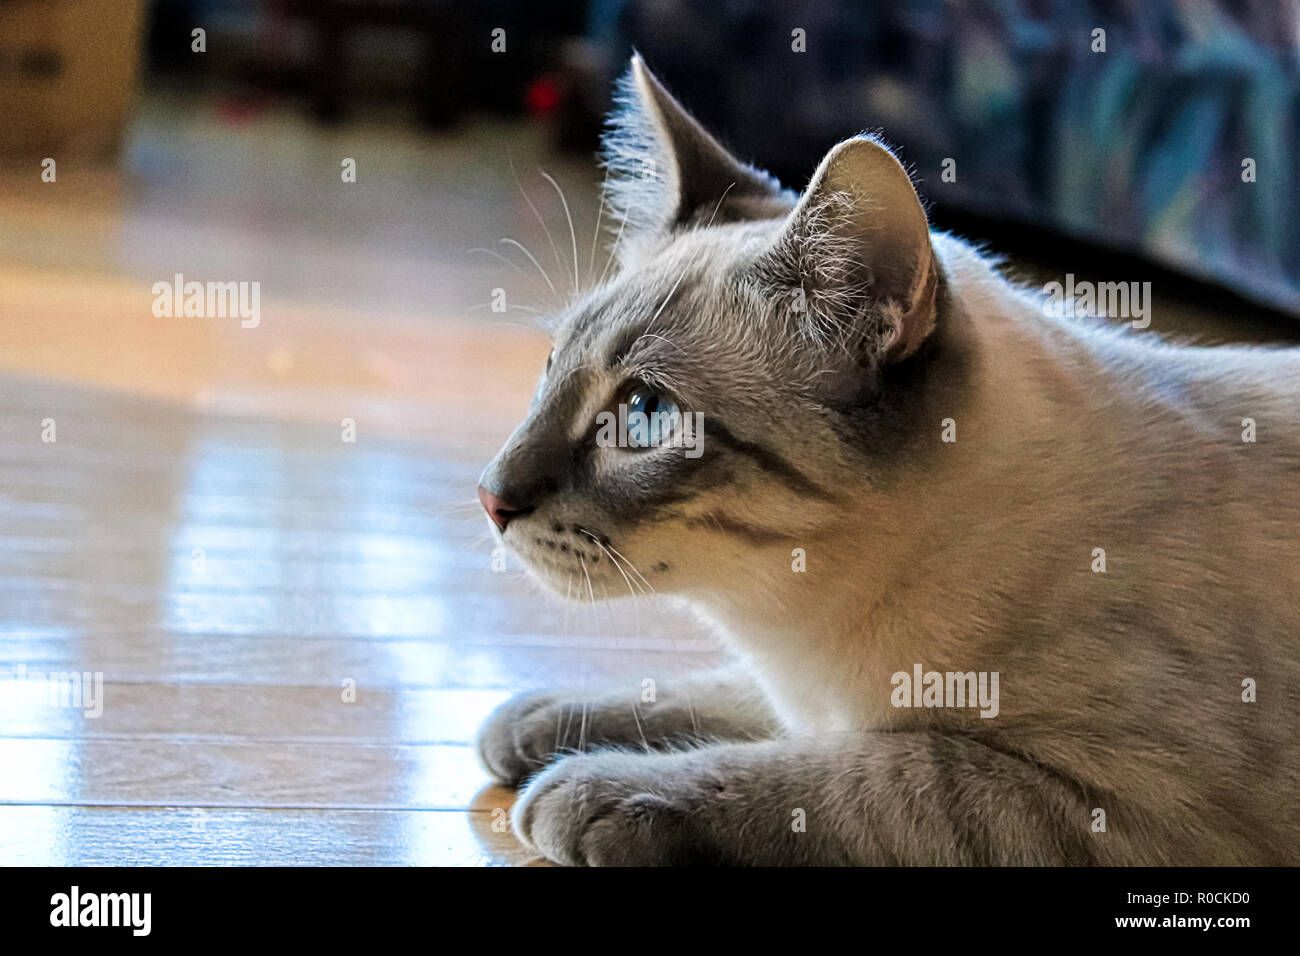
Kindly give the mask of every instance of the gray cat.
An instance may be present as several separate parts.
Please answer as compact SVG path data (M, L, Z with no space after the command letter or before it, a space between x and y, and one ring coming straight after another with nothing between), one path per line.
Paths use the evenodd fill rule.
M832 148L800 197L732 157L634 59L607 144L611 200L623 221L615 275L559 315L554 351L527 417L484 473L480 493L498 536L541 583L562 595L618 596L633 582L687 601L746 666L640 700L640 681L606 691L530 694L504 704L481 731L480 757L499 782L525 786L512 811L518 839L561 864L1275 864L1300 862L1300 707L1300 350L1176 347L1143 333L1045 315L1042 297L1011 285L967 243L932 231L906 171L883 144L860 136Z

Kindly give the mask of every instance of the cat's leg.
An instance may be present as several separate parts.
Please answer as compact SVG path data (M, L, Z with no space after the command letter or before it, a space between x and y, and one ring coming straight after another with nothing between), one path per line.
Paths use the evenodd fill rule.
M534 779L516 802L511 817L517 837L548 859L571 865L1077 864L1123 860L1131 853L1121 835L1091 833L1093 803L1084 787L1024 760L965 738L925 732L898 732L836 738L780 739L744 744L721 744L687 752L641 755L612 751L566 757Z
M487 719L477 739L480 762L501 784L516 785L562 754L607 746L661 749L721 740L739 741L769 739L776 731L776 722L765 701L749 679L737 671L720 671L704 674L656 689L654 701L645 701L642 685L636 680L589 690L547 691L523 694L504 703Z

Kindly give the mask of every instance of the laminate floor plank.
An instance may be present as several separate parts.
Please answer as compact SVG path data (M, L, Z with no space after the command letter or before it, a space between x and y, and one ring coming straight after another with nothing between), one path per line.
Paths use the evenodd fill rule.
M4 795L0 803L23 804L130 806L216 806L258 808L446 809L463 810L475 808L475 796L491 783L469 745L417 745L306 741L199 741L143 738L113 739L83 737L74 739L0 738L0 764Z
M27 673L58 671L101 672L109 683L229 684L340 688L344 679L356 680L359 691L404 688L523 689L650 676L667 682L689 671L718 664L719 653L668 649L658 642L640 644L632 638L607 639L601 646L560 635L537 635L538 645L487 639L481 643L423 640L364 641L348 637L285 638L269 634L248 636L218 634L117 636L112 641L92 634L71 638L65 633L45 634L34 628L17 637L0 636L0 660L6 675L18 676L20 665Z
M155 807L0 806L0 866L42 865L219 866L448 865L452 866L529 865L538 862L501 828L501 815L492 811L280 810L197 807ZM502 802L508 805L509 794L502 793Z

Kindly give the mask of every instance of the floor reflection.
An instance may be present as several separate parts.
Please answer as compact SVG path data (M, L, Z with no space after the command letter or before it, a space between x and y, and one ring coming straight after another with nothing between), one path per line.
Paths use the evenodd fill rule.
M0 863L283 864L524 862L510 835L491 828L511 794L490 787L471 747L477 725L504 698L526 688L680 670L713 658L664 615L645 631L621 612L595 612L543 600L513 575L494 574L473 492L478 472L525 408L550 344L538 329L473 310L506 281L512 303L538 305L546 287L467 250L510 234L534 249L547 240L508 168L545 164L565 188L584 244L598 213L591 164L554 162L539 130L489 127L418 142L377 138L365 188L348 197L304 169L337 167L336 142L309 127L251 123L233 129L197 108L174 114L163 108L142 116L123 172L62 167L57 191L0 174L0 567L0 668L103 672L104 715L92 720L69 708L32 708L0 686ZM152 316L151 284L175 275L263 282L261 325ZM229 175L257 167L244 189L230 190ZM57 442L40 440L45 419L57 422ZM343 419L356 422L356 442L343 441Z

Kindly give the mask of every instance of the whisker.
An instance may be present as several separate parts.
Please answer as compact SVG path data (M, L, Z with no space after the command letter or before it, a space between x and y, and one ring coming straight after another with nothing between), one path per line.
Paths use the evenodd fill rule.
M640 341L644 339L658 339L683 354L689 354L682 348L663 335L648 331L638 337L632 344L627 351L631 352Z
M613 545L605 545L598 541L597 544L606 549L612 551L625 561L632 572L651 593L658 594L659 592L654 590L654 585L647 581L640 571L637 571L637 566L630 561L627 554L625 554ZM584 536L587 533L584 528Z
M637 582L630 578L622 567L624 560L619 558L602 545L602 549L608 555L610 560L619 571L628 585L629 589L631 595L638 604L643 597L650 592L646 590L637 588ZM631 569L635 574L635 568Z
M689 270L692 267L698 262L698 256L690 265L681 272L651 320L652 325L659 317L666 307Z
M519 242L513 238L505 237L499 240L501 243L511 245L522 251L525 255L539 271L546 282L552 294L559 298L559 294L546 271L532 254Z
M561 379L556 382L554 387L558 389L571 377L577 373L584 370L589 370L593 367L591 363L582 363L568 370Z
M590 601L594 613L595 604L594 593L589 573L586 568L585 562L579 554L579 559L580 565L586 578Z
M504 330L519 331L524 330L531 331L535 329L541 324L543 320L535 318L529 320L521 319L512 321L507 319L502 319L490 322L485 325L485 329L490 330Z
M641 597L634 588L631 580L623 570L618 560L608 548L592 533L584 529L579 529L581 533L587 535L607 556L611 562L623 577L629 589L630 593L635 599Z
M722 204L732 188L736 185L734 181L724 190L717 203L712 213L709 221L704 228L707 229L711 227Z
M640 720L637 704L634 701L631 708L635 722L645 750L649 752L651 748Z
M563 735L563 739L566 740L569 738L569 732L572 722L572 718L576 709L570 704L564 708L565 720Z
M684 269L668 293L663 302L652 318L650 324L652 326L666 307L690 268L695 267L705 254L701 251L692 262L690 266ZM708 222L705 227L706 230L711 226L723 201L735 183L734 182L726 188L718 201Z
M601 189L600 201L593 236L588 273L588 282L594 275L594 261L600 234L600 230L605 206L608 186L609 172L607 167Z
M611 246L607 261L597 282L597 286L602 285L609 270L613 262L625 228L630 217L630 211L623 218L614 240Z
M521 275L527 277L527 273L516 263L512 260L493 250L482 247L475 247L466 251L469 253L484 253L494 257L507 265Z
M562 262L552 235L543 218L530 197L521 184L514 167L512 158L507 155L508 163L515 183L528 206L543 229L549 244L556 258L557 266L562 267Z
M582 707L582 718L579 737L579 746L578 748L580 752L586 752L586 747L589 703L584 699Z
M576 235L569 205L561 187L555 179L545 172L539 170L540 174L549 182L559 195L569 228L571 239L573 258L573 290L576 294L579 286L578 257Z
M563 711L557 710L555 723L556 729L555 741L553 748L553 753L559 753L561 749L561 745L563 741L563 734L561 722Z
M544 310L521 305L507 304L506 309L523 311L538 315L546 314ZM483 309L492 308L495 304L488 301L488 303L480 303L469 307L468 311L475 311Z
M649 591L653 593L657 594L656 590L644 577L641 573L630 560L611 544L606 546L621 558Z

